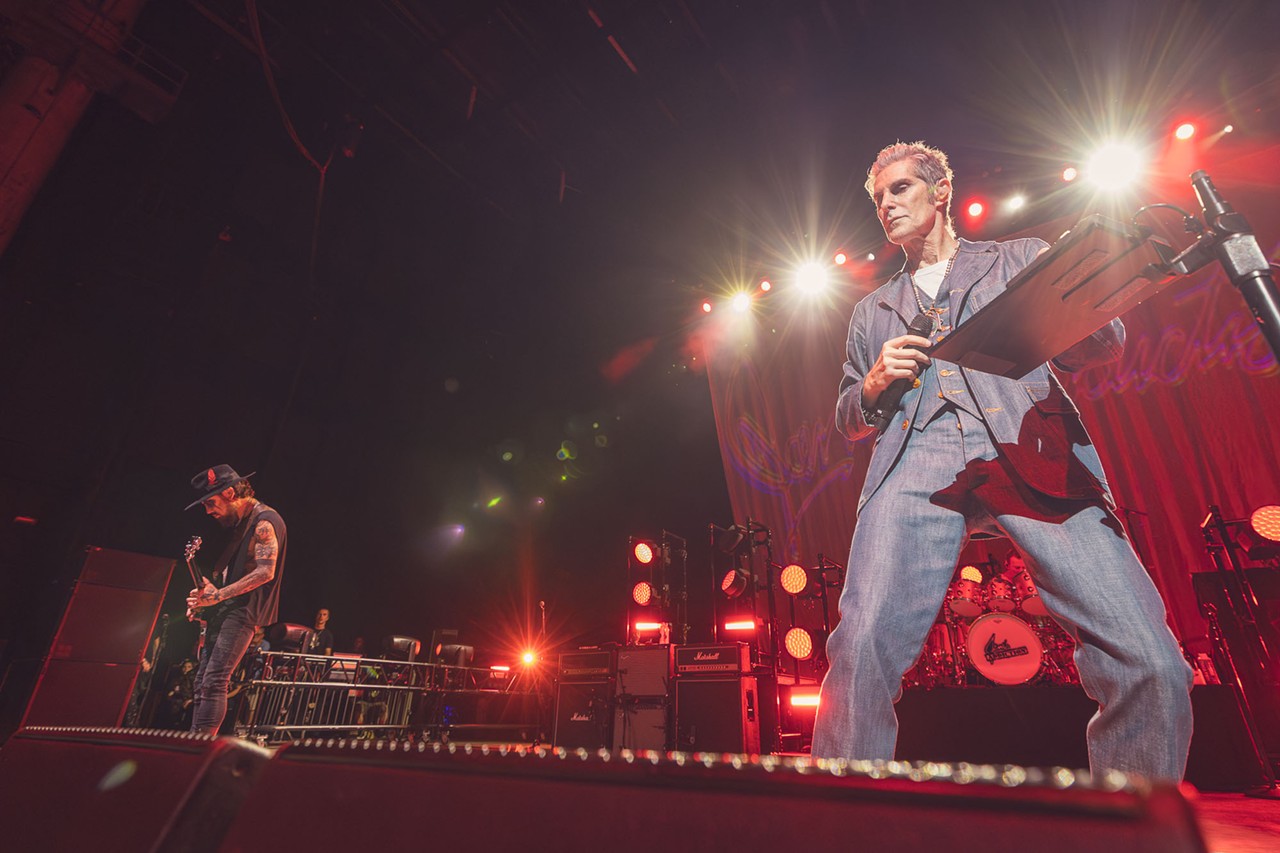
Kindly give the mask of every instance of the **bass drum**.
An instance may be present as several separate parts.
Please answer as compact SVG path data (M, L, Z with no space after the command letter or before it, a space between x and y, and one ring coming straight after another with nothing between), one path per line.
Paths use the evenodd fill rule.
M1014 616L1002 613L988 613L974 621L970 627L965 645L968 657L977 671L996 684L1014 685L1027 683L1037 675L1043 663L1043 646L1034 629L1024 621Z

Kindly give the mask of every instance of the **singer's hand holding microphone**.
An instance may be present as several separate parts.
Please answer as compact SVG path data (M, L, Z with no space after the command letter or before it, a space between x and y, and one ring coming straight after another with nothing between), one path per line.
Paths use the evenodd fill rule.
M922 349L926 349L932 344L926 335L932 332L932 318L921 314L911 324L907 334L886 340L876 361L864 378L862 404L865 411L874 413L876 417L868 423L877 428L883 428L894 415L902 396L911 386L914 380L930 363L931 359Z

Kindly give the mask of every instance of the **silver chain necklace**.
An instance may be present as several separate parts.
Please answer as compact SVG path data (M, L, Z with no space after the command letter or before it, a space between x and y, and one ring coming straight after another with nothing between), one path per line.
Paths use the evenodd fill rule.
M943 331L947 330L947 326L942 325L942 315L948 309L944 308L937 307L937 294L933 297L930 307L926 309L920 296L920 288L916 285L913 273L908 269L909 284L920 312L934 318L934 326L936 330ZM939 285L938 294L942 294L942 288L947 282L958 253L958 248L948 260L943 277Z

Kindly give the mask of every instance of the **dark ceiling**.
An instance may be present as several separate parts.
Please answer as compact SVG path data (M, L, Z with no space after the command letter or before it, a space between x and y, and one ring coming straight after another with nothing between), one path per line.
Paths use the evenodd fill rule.
M1083 2L873 3L864 0L310 1L154 0L133 32L187 74L170 114L151 124L104 95L93 102L0 265L7 410L0 439L9 505L45 523L32 543L7 533L7 561L37 560L74 576L70 554L87 543L172 555L199 522L181 514L187 476L215 461L258 470L262 497L284 510L292 535L283 617L302 622L317 605L330 606L341 646L357 633L422 633L454 623L483 645L548 602L549 622L562 640L620 640L626 537L670 529L701 543L707 523L731 520L706 380L686 345L702 297L840 247L879 251L882 242L860 185L876 149L899 138L925 138L950 151L962 186L1052 188L1058 171L1110 127L1159 135L1184 112L1237 122L1245 136L1276 138L1278 4L1270 3ZM1020 220L989 223L992 237L1069 211L1070 200L1032 205ZM705 605L706 548L692 548L695 617Z

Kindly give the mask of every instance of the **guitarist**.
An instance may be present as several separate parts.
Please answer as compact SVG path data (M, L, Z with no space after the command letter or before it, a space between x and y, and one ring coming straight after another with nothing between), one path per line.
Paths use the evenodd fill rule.
M185 509L200 506L222 526L234 530L209 577L202 577L202 586L191 591L186 601L193 614L208 622L194 685L194 706L191 732L216 735L226 713L229 681L250 644L256 629L276 621L281 577L285 557L286 525L278 512L257 500L247 475L242 477L229 465L216 465L197 474L191 482L199 497Z

